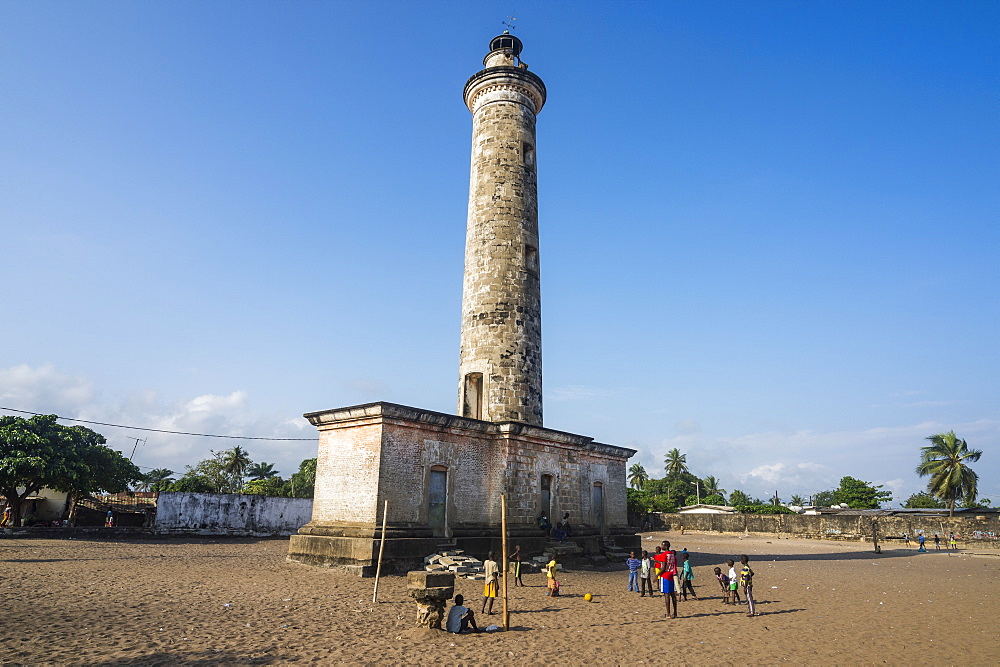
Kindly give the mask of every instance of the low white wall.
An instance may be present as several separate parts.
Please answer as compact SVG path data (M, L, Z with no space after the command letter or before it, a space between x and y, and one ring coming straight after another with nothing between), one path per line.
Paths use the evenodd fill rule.
M156 513L152 528L159 533L188 533L204 535L229 535L252 536L291 535L311 520L313 500L306 498L269 497L259 495L164 492L158 496Z

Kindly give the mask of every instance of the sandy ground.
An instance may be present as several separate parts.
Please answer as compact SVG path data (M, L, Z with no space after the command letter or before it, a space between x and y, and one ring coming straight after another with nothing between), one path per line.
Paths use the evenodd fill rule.
M692 552L699 600L680 603L680 618L665 621L663 598L642 598L626 592L627 576L622 565L563 572L561 598L545 598L542 574L525 574L526 588L511 587L512 632L459 635L414 630L415 605L406 595L404 577L386 577L380 583L379 604L371 604L373 580L285 562L284 540L219 540L97 541L23 538L0 539L0 600L0 665L249 664L321 663L570 664L682 663L686 664L863 663L997 664L1000 648L997 631L1000 556L955 555L890 548L877 557L868 544L687 534L644 534L644 544L653 545L665 537ZM760 617L746 618L745 609L723 605L711 568L743 552L750 556ZM479 613L482 587L479 582L460 580L457 586Z

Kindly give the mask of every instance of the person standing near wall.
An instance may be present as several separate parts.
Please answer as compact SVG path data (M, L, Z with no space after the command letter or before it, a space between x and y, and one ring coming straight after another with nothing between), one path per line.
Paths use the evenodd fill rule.
M494 553L490 551L484 564L484 573L485 575L483 607L482 612L487 615L493 615L493 605L498 593L499 575L499 567L495 559Z

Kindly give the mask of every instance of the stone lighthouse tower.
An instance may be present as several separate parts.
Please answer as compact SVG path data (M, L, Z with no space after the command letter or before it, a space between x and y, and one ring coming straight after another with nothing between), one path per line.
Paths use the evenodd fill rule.
M472 76L465 85L464 100L473 116L472 148L463 294L458 415L493 422L512 421L542 426L542 386L541 327L535 123L547 96L543 82L520 61L522 41L506 32L492 40L481 71Z

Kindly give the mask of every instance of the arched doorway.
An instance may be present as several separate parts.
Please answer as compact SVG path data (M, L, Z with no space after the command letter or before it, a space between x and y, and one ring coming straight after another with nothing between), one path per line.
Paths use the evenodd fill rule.
M447 470L445 466L436 465L431 467L428 488L428 522L434 537L445 537L447 533Z
M592 499L592 512L593 524L600 534L604 534L604 529L603 484L600 482L595 482L593 486Z
M552 475L541 475L541 484L540 513L547 517L551 520L551 505Z

